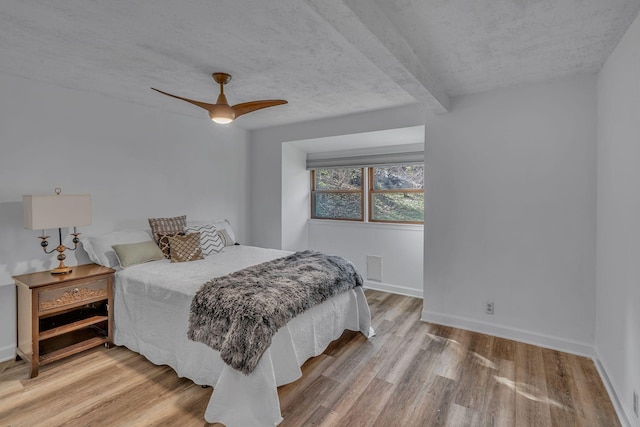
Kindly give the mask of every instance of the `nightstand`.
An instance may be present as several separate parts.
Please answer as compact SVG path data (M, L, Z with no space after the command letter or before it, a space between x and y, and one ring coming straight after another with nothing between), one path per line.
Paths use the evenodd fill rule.
M107 347L111 347L113 340L113 269L95 264L75 266L70 274L52 274L48 271L14 276L17 298L17 327L18 331L17 356L31 363L30 378L37 377L40 365L52 362L87 349L103 344Z

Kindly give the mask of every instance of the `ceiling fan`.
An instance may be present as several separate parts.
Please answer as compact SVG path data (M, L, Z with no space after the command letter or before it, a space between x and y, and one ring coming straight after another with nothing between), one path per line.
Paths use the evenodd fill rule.
M226 73L213 73L212 77L220 86L220 93L215 104L211 104L193 100L170 94L154 88L151 89L171 97L185 101L207 110L212 121L219 124L226 124L230 123L239 116L261 109L279 105L286 104L287 100L264 100L252 101L231 106L229 105L224 92L224 85L228 83L231 79L231 75Z

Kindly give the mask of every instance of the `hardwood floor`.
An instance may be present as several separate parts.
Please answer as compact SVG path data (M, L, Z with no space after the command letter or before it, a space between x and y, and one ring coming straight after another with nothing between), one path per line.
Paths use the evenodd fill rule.
M326 426L620 426L615 411L592 361L585 358L512 341L419 321L422 300L374 291L366 291L377 336L367 341L360 333L347 332L321 355L304 363L302 379L279 388L284 427L317 425ZM109 349L98 348L43 367L38 378L28 379L28 369L24 361L0 364L0 426L197 426L205 426L203 415L212 391L180 378L167 366L155 366L142 357L122 347Z

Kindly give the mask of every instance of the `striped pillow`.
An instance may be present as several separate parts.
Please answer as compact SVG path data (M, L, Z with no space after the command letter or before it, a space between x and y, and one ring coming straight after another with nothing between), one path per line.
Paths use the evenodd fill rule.
M172 234L176 234L181 233L186 225L186 214L181 216L168 218L148 218L148 221L151 228L153 239L158 243L161 235Z
M192 233L200 233L200 245L202 249L202 254L206 256L212 255L219 252L224 248L224 244L219 235L216 226L208 224L210 225L192 225L184 228L184 233L188 235Z
M227 230L223 228L224 229L219 229L217 232L225 247L226 246L230 246L235 244L235 240L232 238Z

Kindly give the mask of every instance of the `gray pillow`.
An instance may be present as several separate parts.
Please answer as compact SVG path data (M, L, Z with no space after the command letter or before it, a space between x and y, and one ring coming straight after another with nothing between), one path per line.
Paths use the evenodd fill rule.
M112 247L115 252L121 267L126 268L130 266L156 260L164 259L164 255L162 251L154 241L144 241L143 242L123 244L113 245Z

